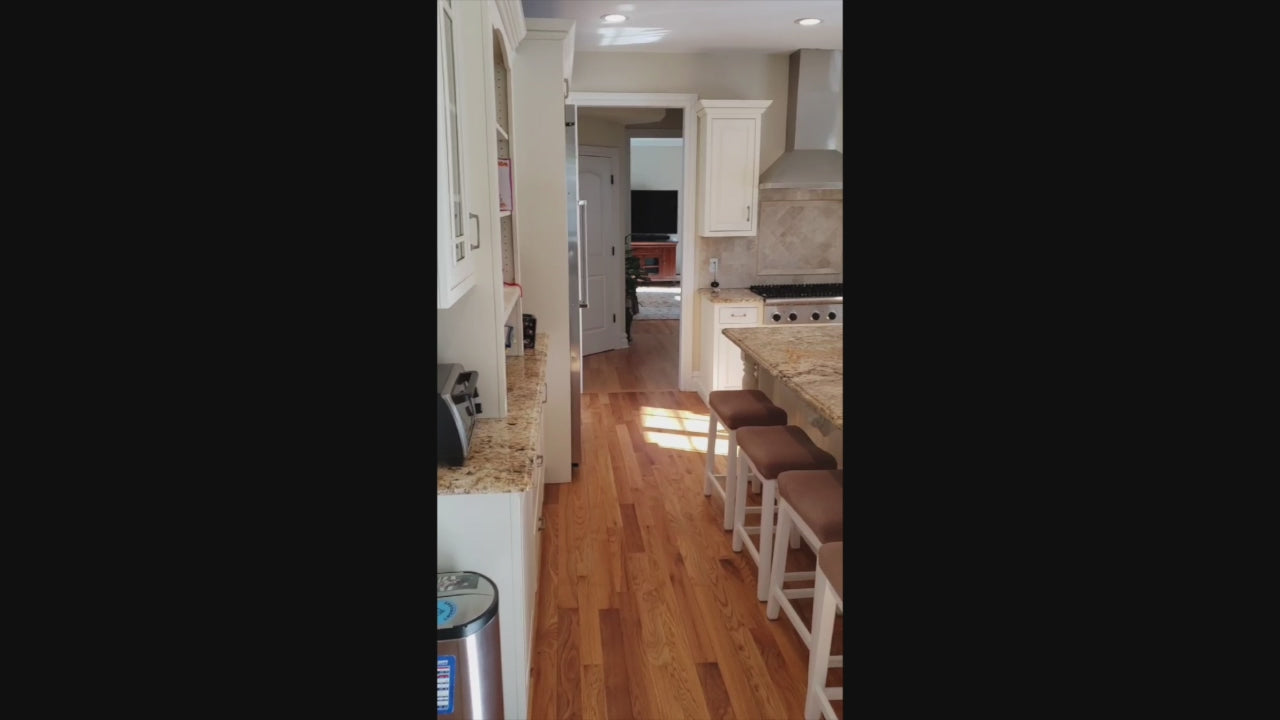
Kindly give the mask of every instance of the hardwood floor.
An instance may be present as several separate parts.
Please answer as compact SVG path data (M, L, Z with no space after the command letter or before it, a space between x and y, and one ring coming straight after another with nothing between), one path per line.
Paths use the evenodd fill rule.
M632 342L629 348L587 355L583 360L584 392L612 392L642 390L673 390L678 388L678 367L679 320L635 320L632 326Z
M702 496L707 409L696 393L671 390L599 391L603 387L657 383L647 369L624 363L597 364L596 391L583 394L583 458L572 483L546 486L542 556L538 589L531 691L531 718L640 718L801 718L809 652L785 616L770 622L755 595L756 567L747 554L732 552L729 534L721 529L722 505L717 495ZM813 569L815 556L806 547L791 552L788 570ZM723 472L727 434L716 442L718 472ZM654 336L671 335L672 389L674 384L674 332L656 326ZM835 653L842 650L842 620L837 617ZM802 618L811 615L811 600L797 600ZM842 683L843 669L829 672L828 684Z

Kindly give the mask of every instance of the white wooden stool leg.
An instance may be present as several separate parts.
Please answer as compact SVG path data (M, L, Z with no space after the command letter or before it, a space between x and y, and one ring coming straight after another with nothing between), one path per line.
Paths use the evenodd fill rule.
M775 479L762 479L764 485L763 490L760 518L760 531L758 548L759 554L757 593L758 601L763 602L768 600L768 587L771 575L772 561L774 508L777 484Z
M779 500L777 535L772 552L773 553L766 611L767 619L776 620L779 616L781 607L777 595L782 592L788 552L788 539L792 532L792 518L789 507L784 501Z
M817 720L820 714L826 714L828 718L834 718L834 714L827 714L831 706L826 697L825 687L834 627L836 599L831 587L824 574L819 569L816 573L815 595L813 600L814 614L814 623L810 646L809 668L804 715L805 720Z
M712 486L714 482L715 452L717 433L717 419L714 411L709 411L706 457L706 478L704 484L704 496L710 496L712 491Z
M727 466L724 497L725 501L724 516L724 530L732 530L735 517L735 509L737 494L737 472L738 468L737 455L736 431L730 430L727 451Z
M743 540L746 533L747 482L748 478L747 461L745 453L740 453L736 461L738 470L735 486L736 496L734 503L735 523L733 531L732 548L734 552L741 552L743 548ZM734 462L733 457L729 461Z

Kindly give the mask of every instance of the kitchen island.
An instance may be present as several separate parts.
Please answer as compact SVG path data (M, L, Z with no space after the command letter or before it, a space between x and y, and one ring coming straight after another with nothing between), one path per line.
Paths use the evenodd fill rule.
M801 427L819 447L834 455L843 466L843 325L796 325L724 329L723 335L741 349L745 369L742 388L761 390L776 404L787 411L790 424Z

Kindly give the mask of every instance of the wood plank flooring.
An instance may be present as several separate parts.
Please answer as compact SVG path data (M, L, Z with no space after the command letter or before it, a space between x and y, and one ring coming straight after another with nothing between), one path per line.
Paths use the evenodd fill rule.
M632 325L632 343L629 348L608 351L587 356L583 359L584 392L612 392L654 389L674 389L678 387L678 360L679 320L635 320Z
M672 718L802 718L808 650L785 616L770 622L755 597L756 568L747 553L732 553L729 534L721 529L722 506L718 496L702 496L707 409L696 393L674 391L676 321L646 321L671 324L673 331L643 332L659 346L669 334L672 379L665 389L597 390L583 394L583 460L572 483L545 487L544 532L534 640L530 718L639 718ZM598 388L627 384L651 388L662 383L663 375L621 362L594 363L609 353L587 357L585 372L597 371ZM791 552L788 570L813 569L814 557L807 547ZM661 352L638 341L629 351L642 358ZM716 443L718 473L723 471L727 434ZM837 618L835 653L842 651L842 620ZM811 614L811 601L795 601L803 618ZM843 670L830 671L828 684L842 683ZM624 383L619 367L633 373Z

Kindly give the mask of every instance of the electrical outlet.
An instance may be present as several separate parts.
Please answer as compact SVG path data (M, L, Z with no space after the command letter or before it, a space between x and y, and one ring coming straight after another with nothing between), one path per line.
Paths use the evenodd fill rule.
M710 272L714 274L718 272L718 258L710 258Z

